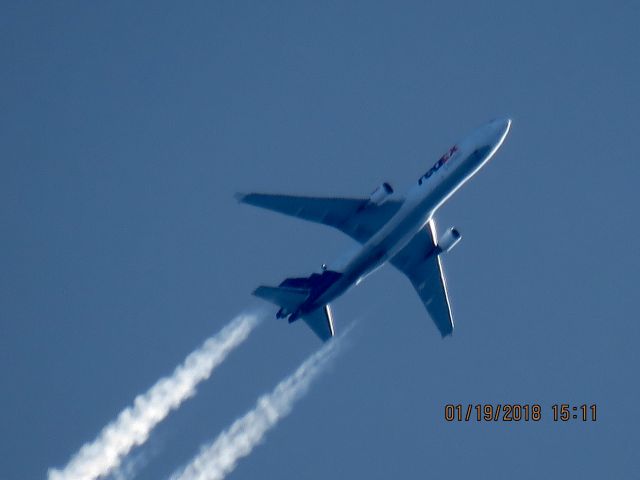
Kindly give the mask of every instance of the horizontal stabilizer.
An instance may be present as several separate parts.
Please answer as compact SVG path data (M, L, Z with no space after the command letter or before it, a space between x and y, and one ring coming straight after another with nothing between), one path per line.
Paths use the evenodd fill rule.
M283 308L289 312L293 312L305 301L309 294L309 290L300 288L278 287L260 286L252 293L256 296L270 302Z
M317 309L310 313L303 316L303 319L307 324L322 341L327 341L334 335L333 316L330 306L328 304L323 307Z
M256 296L272 303L280 307L286 312L285 315L295 312L305 301L308 297L310 290L305 288L295 288L282 286L278 287L260 286L252 293ZM302 316L303 320L322 341L326 341L334 335L333 317L329 304L324 306Z

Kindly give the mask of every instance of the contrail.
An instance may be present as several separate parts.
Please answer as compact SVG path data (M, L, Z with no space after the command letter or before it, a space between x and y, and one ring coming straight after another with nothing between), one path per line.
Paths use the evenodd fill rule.
M106 426L92 443L87 443L76 453L63 470L49 469L48 480L88 480L105 476L119 466L123 458L133 447L141 445L147 440L152 429L172 411L179 407L182 402L195 394L196 386L211 375L213 369L223 362L229 353L243 342L257 325L260 318L258 314L241 314L233 320L218 333L204 342L202 346L188 355L183 363L176 368L172 375L160 379L145 393L136 397L132 405L121 412L116 419Z
M345 335L344 334L331 340L299 366L297 370L278 384L272 392L259 398L255 407L233 423L230 428L223 432L210 444L203 447L187 466L172 474L171 480L221 480L235 468L239 459L248 455L263 438L267 432L277 424L279 420L291 412L295 402L305 394L313 381L323 370L338 350Z

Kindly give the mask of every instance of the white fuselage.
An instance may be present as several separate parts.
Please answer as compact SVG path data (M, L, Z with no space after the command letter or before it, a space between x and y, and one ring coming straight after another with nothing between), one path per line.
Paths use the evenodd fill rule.
M341 277L317 298L313 303L313 307L324 305L330 302L396 255L425 225L431 218L439 207L489 160L501 145L510 127L510 119L494 120L477 130L442 156L408 193L400 209L383 227L355 252L334 265L329 269L342 273Z

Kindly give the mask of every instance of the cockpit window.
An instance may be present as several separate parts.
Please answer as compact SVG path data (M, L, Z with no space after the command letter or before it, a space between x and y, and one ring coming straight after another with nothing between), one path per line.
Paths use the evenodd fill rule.
M471 157L475 160L484 159L489 153L492 147L491 145L486 145L476 149L472 152Z

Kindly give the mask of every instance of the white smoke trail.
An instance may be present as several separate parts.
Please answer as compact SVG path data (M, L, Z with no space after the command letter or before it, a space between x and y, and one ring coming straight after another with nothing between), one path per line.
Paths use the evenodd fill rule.
M259 398L255 407L233 423L230 428L223 432L210 444L203 447L187 466L172 474L171 480L220 480L235 469L239 459L250 454L253 449L263 438L267 432L277 424L279 420L291 412L295 402L305 394L313 381L322 371L332 357L336 354L345 334L331 340L299 366L297 370L278 384L272 392Z
M209 378L214 368L221 364L230 352L244 341L259 322L259 316L255 314L242 314L234 319L217 334L204 342L202 346L187 356L184 362L176 368L172 375L161 379L145 393L135 398L133 405L122 411L115 420L106 426L92 443L85 444L71 459L63 470L49 469L48 480L85 480L99 478L107 475L120 465L123 458L133 447L141 445L147 440L152 429L172 411L179 407L182 402L195 394L195 388L200 382Z
M133 480L147 464L149 460L145 451L136 453L126 456L118 467L114 468L106 478L109 480ZM148 443L145 447L147 448Z

